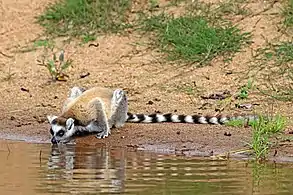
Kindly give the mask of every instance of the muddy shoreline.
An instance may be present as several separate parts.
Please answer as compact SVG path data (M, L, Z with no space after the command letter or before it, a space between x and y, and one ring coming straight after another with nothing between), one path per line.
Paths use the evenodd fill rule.
M112 130L112 134L107 139L97 139L93 136L82 137L75 140L75 144L87 147L104 146L112 148L120 147L135 151L137 150L157 153L172 154L189 157L195 156L200 157L211 157L215 159L225 159L234 158L242 160L253 159L248 153L234 153L235 151L248 149L247 143L249 143L251 132L251 128L241 128L229 127L218 125L179 124L164 123L158 124L139 124L127 123L123 128ZM8 130L1 131L0 135L0 139L23 141L30 143L42 143L51 145L49 132L46 130L49 128L49 124L41 124L32 126L28 125ZM277 148L272 149L268 157L268 161L283 162L293 162L293 158L292 149L289 144L282 144L284 145Z

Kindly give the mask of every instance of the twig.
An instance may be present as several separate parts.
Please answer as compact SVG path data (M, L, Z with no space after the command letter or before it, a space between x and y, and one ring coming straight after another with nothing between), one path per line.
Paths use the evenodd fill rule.
M39 160L40 166L41 168L41 164L42 160L41 162L42 154L42 150L40 150L39 155Z
M93 44L95 43L91 43L91 45L90 43L88 47L95 46L93 47L98 47L99 45L99 43Z
M5 57L9 58L13 58L13 56L8 55L4 53L1 51L0 50L0 54L4 56Z

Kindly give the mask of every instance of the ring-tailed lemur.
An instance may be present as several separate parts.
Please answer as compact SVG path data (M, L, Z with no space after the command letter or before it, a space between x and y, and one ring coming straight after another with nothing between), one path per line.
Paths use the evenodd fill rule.
M182 123L213 124L223 124L231 120L240 119L254 120L256 116L246 116L228 117L220 115L216 116L188 115L179 115L167 113L168 114L153 114L149 115L139 114L133 114L128 112L128 101L125 92L119 88L114 90L101 87L94 87L87 90L79 87L73 87L68 98L64 104L61 115L57 116L51 115L47 116L49 122L51 126L50 131L52 136L51 141L52 144L61 143L67 143L76 137L95 134L97 138L103 138L108 137L111 132L110 129L114 127L118 128L123 126L125 122L144 123L156 123L165 122Z

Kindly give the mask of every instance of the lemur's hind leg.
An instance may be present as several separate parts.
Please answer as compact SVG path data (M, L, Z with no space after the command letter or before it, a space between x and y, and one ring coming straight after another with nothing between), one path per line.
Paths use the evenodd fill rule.
M93 119L93 120L86 128L91 132L97 132L96 137L99 138L105 138L109 136L111 132L110 133L110 128L108 123L107 116L105 111L105 107L103 101L99 98L94 98L89 104L88 110L90 111L90 115L94 116Z
M81 87L75 87L77 86L73 87L74 88L70 89L70 92L68 97L65 101L63 105L62 111L63 110L64 110L69 103L73 100L78 97L85 91L87 90Z
M116 89L113 94L113 96L111 106L112 115L111 120L113 126L114 124L114 127L119 128L123 126L124 125L127 118L128 106L128 101L126 95L124 91L120 89Z

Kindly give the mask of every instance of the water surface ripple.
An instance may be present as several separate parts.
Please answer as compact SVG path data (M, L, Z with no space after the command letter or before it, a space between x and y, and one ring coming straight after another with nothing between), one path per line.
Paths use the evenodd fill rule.
M52 147L48 144L30 144L22 142L14 142L0 141L0 148L1 162L0 171L1 176L0 188L1 194L93 194L169 194L266 194L293 194L293 188L292 184L293 176L292 164L287 163L279 164L270 163L261 165L252 162L235 160L213 160L209 158L199 157L186 158L181 156L156 154L139 151L129 151L125 149L117 148L94 147L71 145L62 148Z

